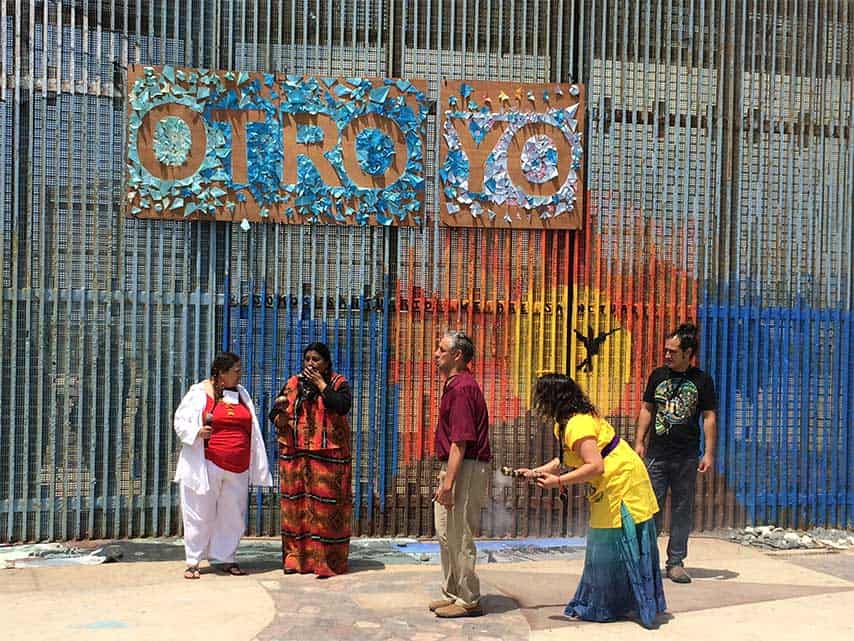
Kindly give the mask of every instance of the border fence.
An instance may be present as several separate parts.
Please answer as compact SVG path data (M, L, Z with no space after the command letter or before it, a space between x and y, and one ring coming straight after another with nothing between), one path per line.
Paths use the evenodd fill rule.
M849 2L804 0L17 0L0 3L0 309L0 541L159 536L179 532L178 491L171 481L178 452L170 418L187 386L204 376L215 351L226 347L243 355L245 381L263 414L283 379L297 369L301 347L313 339L330 343L336 367L354 384L354 534L432 534L432 437L440 389L431 354L443 328L463 328L476 339L475 371L489 400L496 467L540 462L554 455L556 442L530 412L530 384L544 370L572 371L622 435L631 439L646 375L659 363L665 333L687 318L701 326L700 365L715 377L720 397L720 441L715 470L698 483L695 526L702 529L766 522L792 527L851 526L854 516L854 431L852 427L852 191L854 166L852 81L854 9ZM448 229L438 224L435 157L427 158L427 223L414 228L265 225L128 219L120 212L126 138L125 78L131 63L314 75L421 78L436 99L442 78L585 83L587 92L584 226L578 231ZM556 493L495 480L483 518L484 535L556 535L585 529L585 499L578 489L563 506ZM248 531L278 534L276 493L253 489ZM586 353L583 337L610 333L596 355ZM427 149L437 149L436 115L429 120ZM275 462L275 434L266 431L271 462Z

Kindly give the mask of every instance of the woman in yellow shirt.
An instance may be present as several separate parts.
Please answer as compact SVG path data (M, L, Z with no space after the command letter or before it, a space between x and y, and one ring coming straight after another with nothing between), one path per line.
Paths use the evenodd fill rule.
M590 515L584 570L577 591L564 610L567 617L600 622L612 621L636 611L644 627L652 627L657 615L666 609L653 516L659 508L644 464L628 443L615 434L613 427L599 415L595 407L573 379L563 374L546 374L537 380L534 395L534 408L540 416L555 423L554 434L562 444L563 464L573 470L563 473L558 457L534 469L522 468L518 471L545 488L561 488L576 483L587 483Z

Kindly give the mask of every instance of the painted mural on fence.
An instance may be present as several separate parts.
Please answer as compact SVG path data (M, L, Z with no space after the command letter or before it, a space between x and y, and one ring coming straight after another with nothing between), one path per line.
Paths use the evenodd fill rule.
M424 143L428 106L423 82L387 79L307 77L267 73L228 72L133 65L128 72L128 138L125 207L130 216L155 218L204 217L240 222L245 228L250 221L321 222L336 224L419 224L423 216L424 168Z
M389 370L383 361L390 334L389 302L366 296L355 296L333 308L342 314L337 318L312 317L312 297L253 295L246 293L229 297L224 316L223 348L243 355L245 383L255 392L259 415L266 416L274 393L288 377L301 370L302 350L308 343L318 340L328 344L334 367L352 383L354 391L354 409L350 416L354 459L359 462L353 473L355 514L360 515L363 507L370 521L377 499L381 510L386 502L386 493L392 484L399 456L398 417L396 407L399 396L398 386L390 381ZM266 429L267 453L273 462L278 452L274 430ZM323 316L324 304L314 307L318 316ZM280 328L288 328L282 341Z
M527 436L542 430L530 414L530 386L538 374L569 362L571 371L622 435L631 439L646 378L659 361L665 333L685 319L697 320L702 330L700 366L714 375L720 394L720 436L715 474L703 478L702 495L715 497L713 508L702 520L704 528L735 520L830 522L851 510L834 493L822 490L825 477L838 489L852 485L847 472L854 447L839 427L851 412L848 398L830 391L849 387L852 366L840 358L850 347L850 315L810 307L772 308L698 304L699 282L687 269L660 255L660 228L633 208L615 213L607 202L601 206L625 221L631 232L622 240L635 250L622 252L609 246L608 223L596 205L576 239L564 232L543 233L441 229L439 240L443 278L434 293L421 287L421 256L410 248L404 252L396 288L383 295L330 300L292 296L271 297L268 305L247 305L238 296L228 314L228 346L250 356L256 370L275 375L252 383L253 390L272 389L286 373L298 368L300 347L315 338L329 342L337 366L359 387L358 410L352 415L355 450L361 463L353 481L356 506L369 520L392 505L396 484L405 489L412 478L423 479L421 463L431 460L440 386L432 356L436 340L446 328L463 328L474 337L478 355L473 368L487 395L498 464L524 464ZM758 340L766 367L750 362L745 348ZM799 491L805 482L816 490L813 497ZM277 342L278 328L287 328L285 344ZM658 292L657 302L649 299L647 291ZM259 394L262 409L268 399Z
M430 457L440 390L432 357L436 340L446 328L465 328L476 342L475 374L483 386L493 423L497 429L530 420L530 393L535 378L544 371L564 371L569 362L571 373L587 391L602 413L624 429L635 423L645 381L660 355L665 333L682 318L697 319L696 280L682 269L657 255L655 233L639 212L623 212L624 219L634 218L634 244L646 249L622 260L603 251L597 208L591 206L591 214L577 240L564 231L549 234L501 231L498 236L479 230L448 230L442 237L442 263L451 275L438 292L428 293L412 283L418 282L418 261L413 254L401 270L392 329L393 354L390 379L399 389L400 464L404 466ZM657 318L652 318L644 290L652 286L664 292L675 287L687 294L682 305L661 308ZM509 431L506 447L515 447ZM429 398L422 400L418 389L424 389ZM498 456L512 455L495 447Z
M441 133L439 215L443 224L456 227L539 229L574 229L580 226L583 203L583 173L584 87L576 84L523 84L494 81L472 81L444 80L441 86L440 104L444 108Z

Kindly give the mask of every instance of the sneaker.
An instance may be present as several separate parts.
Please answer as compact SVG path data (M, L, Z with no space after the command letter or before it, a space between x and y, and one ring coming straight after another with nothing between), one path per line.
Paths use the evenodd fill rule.
M444 598L436 600L430 602L428 607L431 612L434 612L439 609L446 607L455 603L455 601L451 599Z
M692 579L682 565L668 567L666 573L668 578L670 578L674 583L687 584L692 582Z
M436 615L441 618L477 617L483 615L483 610L479 604L472 607L464 607L455 603L435 610Z

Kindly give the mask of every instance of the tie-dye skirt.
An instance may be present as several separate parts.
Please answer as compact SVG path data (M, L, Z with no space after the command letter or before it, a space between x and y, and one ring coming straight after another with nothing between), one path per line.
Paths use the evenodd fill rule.
M607 622L636 615L645 627L652 627L658 614L666 611L666 604L661 576L656 528L652 518L637 525L624 505L621 510L622 528L590 528L588 532L584 571L575 595L565 608L565 615L588 621Z

